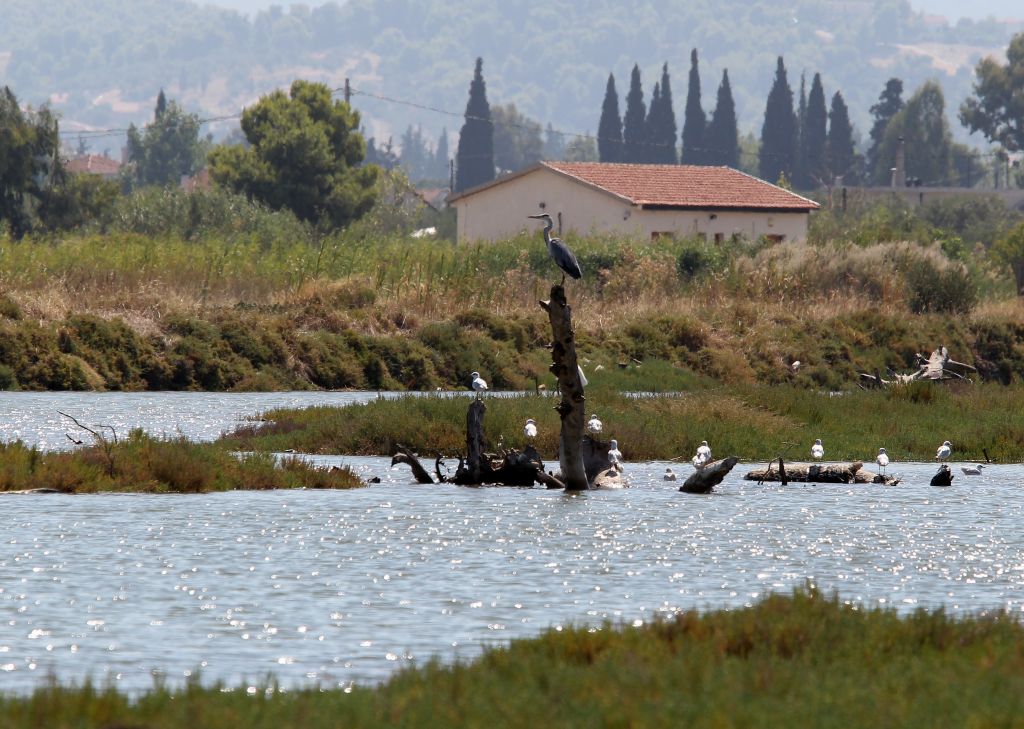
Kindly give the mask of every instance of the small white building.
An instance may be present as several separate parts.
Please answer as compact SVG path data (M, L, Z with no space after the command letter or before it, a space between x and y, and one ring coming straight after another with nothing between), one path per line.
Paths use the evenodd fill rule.
M756 239L762 235L779 242L806 239L809 214L820 207L816 202L731 168L684 165L630 164L547 161L449 197L449 204L457 209L457 228L459 241L500 240L537 227L526 215L548 212L556 222L556 233L614 233L651 239L663 236L702 236L717 243L734 238Z

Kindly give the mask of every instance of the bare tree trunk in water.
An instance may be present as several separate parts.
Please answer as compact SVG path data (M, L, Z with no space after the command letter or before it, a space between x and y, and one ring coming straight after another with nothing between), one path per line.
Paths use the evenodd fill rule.
M559 456L561 471L566 490L585 490L590 487L586 475L581 447L584 427L585 411L584 389L580 378L570 308L567 303L564 289L560 284L551 288L550 300L540 302L541 307L548 313L553 335L552 348L553 362L549 370L557 377L561 400L556 409L561 419Z
M476 399L469 407L467 415L467 457L468 483L477 484L482 483L482 461L484 450L483 420L486 407L481 399Z

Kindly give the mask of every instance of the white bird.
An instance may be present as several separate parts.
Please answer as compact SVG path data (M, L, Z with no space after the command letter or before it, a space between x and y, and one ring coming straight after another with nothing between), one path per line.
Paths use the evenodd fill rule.
M937 450L936 455L936 460L946 460L951 454L952 450L950 441L946 440Z
M878 454L876 458L876 463L881 467L884 472L889 463L889 458L886 453L885 448L880 448Z
M703 468L708 461L701 455L699 454L694 456L692 460L692 464L694 468L699 470Z
M527 420L524 429L524 434L528 439L532 439L536 438L537 434L537 428L535 422L533 418Z
M707 441L705 439L698 448L697 451L697 456L701 457L705 463L712 461L712 453Z
M587 387L589 383L581 367L577 364L578 374L579 374L580 382L583 387Z
M791 368L794 373L798 372L802 364L800 360L796 360L791 363Z
M820 439L816 439L811 449L811 454L814 459L821 460L824 454L823 446Z
M985 466L983 464L979 464L973 467L965 466L960 467L964 475L982 475L982 470Z
M666 481L675 481L677 478L675 474L670 467L666 467L663 479Z
M472 382L471 384L473 390L479 393L484 392L488 390L487 382L480 376L479 372L475 371L471 373Z
M617 440L613 439L610 442L610 448L608 452L608 458L613 467L619 467L622 459L622 454L618 447Z
M586 425L586 428L589 433L596 435L601 433L603 429L603 425L596 415L597 414L592 414L589 419Z

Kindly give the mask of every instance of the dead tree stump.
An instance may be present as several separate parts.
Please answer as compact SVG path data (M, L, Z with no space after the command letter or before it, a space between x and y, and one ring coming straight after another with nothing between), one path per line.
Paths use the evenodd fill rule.
M563 285L553 285L549 300L540 302L541 307L548 313L553 335L552 346L552 364L549 369L557 378L561 400L555 408L561 418L559 457L561 471L566 490L586 490L590 487L585 468L581 446L584 428L585 408L584 388L580 376L575 347L575 339L571 316L571 309L567 302Z

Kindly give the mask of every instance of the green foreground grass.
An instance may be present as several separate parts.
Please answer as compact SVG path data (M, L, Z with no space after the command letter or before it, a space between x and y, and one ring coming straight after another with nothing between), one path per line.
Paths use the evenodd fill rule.
M115 491L162 493L197 493L238 489L251 490L302 488L350 488L365 485L356 475L347 469L325 470L296 459L277 460L272 454L262 453L236 455L217 445L192 443L183 438L156 439L136 429L122 442L104 441L70 452L42 452L20 442L0 443L0 492L40 489L51 489L64 493L89 493Z
M472 662L445 667L434 661L399 673L379 687L356 687L350 691L309 689L277 692L270 683L250 696L244 687L203 686L197 681L179 690L158 686L134 700L112 688L48 686L27 697L0 696L0 717L8 729L83 729L125 727L145 729L377 727L777 727L1011 727L1024 725L1024 625L1004 613L958 617L922 610L901 617L891 610L856 608L804 588L788 596L769 596L747 609L684 613L641 627L571 627L489 650Z
M836 396L795 386L702 387L672 396L637 399L606 388L588 390L587 413L597 413L604 424L604 437L617 439L626 460L658 460L692 456L700 442L708 439L717 455L736 455L747 461L765 461L782 454L790 460L806 460L815 437L824 440L827 460L872 460L879 447L885 447L893 461L931 461L938 445L950 439L957 460L985 460L985 451L993 461L1024 463L1024 387L989 385L947 387L924 382L886 391L854 391ZM264 414L268 422L249 425L226 437L225 443L242 450L295 450L308 453L389 454L396 442L411 447L425 457L464 452L467 398L427 396L375 401L351 406L276 410ZM523 445L522 425L528 417L538 422L537 447L545 458L556 458L559 428L555 397L531 396L486 399L485 435L490 447Z

